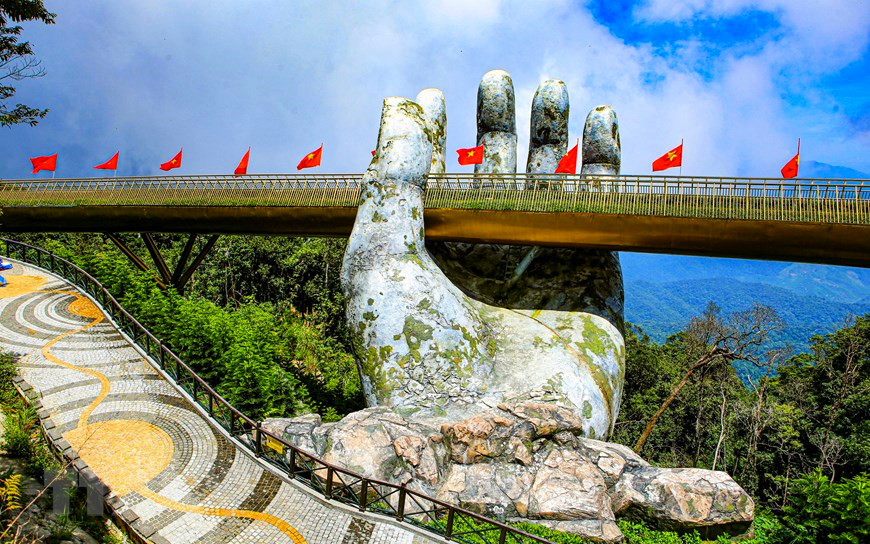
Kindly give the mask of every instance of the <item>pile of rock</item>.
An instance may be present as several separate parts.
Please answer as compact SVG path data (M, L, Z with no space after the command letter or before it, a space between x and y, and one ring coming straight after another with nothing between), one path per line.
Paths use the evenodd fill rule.
M619 542L623 537L615 522L617 517L643 520L660 528L679 531L697 529L705 538L726 532L732 535L744 533L752 524L754 504L751 498L726 473L699 469L667 469L653 467L625 446L582 437L583 422L573 411L552 404L524 403L501 406L459 422L407 419L384 407L370 408L351 414L339 422L323 424L317 415L267 420L265 428L322 459L370 477L399 483L470 510L503 520L530 521L604 542Z

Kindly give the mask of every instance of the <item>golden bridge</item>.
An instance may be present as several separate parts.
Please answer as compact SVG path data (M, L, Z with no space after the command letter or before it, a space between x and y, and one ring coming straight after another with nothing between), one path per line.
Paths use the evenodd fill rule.
M429 239L489 243L525 244L823 263L870 267L870 180L854 180L693 177L512 174L431 174L424 194L426 235ZM212 175L0 181L0 230L8 232L165 232L331 236L348 236L364 189L361 174L283 175Z

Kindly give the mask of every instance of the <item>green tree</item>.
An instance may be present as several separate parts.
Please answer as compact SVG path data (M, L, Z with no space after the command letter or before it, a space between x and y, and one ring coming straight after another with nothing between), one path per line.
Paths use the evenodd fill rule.
M684 345L691 362L681 379L650 420L634 447L635 452L640 453L658 420L696 373L703 373L724 365L731 366L736 360L747 360L760 365L760 350L769 338L770 333L783 327L783 323L771 308L756 304L751 310L733 313L723 319L718 307L710 303L702 316L693 318L686 329L684 337ZM700 434L700 421L703 411L703 399L700 395L695 430L696 442Z
M15 95L16 89L6 83L34 77L41 77L44 73L40 61L33 56L33 50L30 42L19 42L22 26L8 24L29 21L41 21L46 24L54 24L55 14L49 12L45 7L42 0L0 0L0 126L9 126L25 122L33 127L48 113L48 109L36 109L23 104L17 104L11 109L6 101Z

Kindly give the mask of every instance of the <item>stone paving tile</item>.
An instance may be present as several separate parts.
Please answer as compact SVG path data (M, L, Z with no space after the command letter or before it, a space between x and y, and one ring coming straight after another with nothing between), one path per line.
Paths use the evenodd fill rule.
M190 406L181 394L134 349L97 307L70 285L35 267L17 263L12 270L4 272L10 286L0 289L0 346L21 355L20 373L36 392L50 419L45 420L75 451L108 487L119 511L156 542L186 543L263 543L352 544L375 543L394 544L436 542L399 526L358 517L347 510L329 506L260 467L247 452L239 450Z

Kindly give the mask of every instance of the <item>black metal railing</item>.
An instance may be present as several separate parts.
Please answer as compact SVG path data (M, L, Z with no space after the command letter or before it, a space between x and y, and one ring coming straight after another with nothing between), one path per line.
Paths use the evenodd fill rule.
M165 344L128 313L100 282L76 265L46 250L16 241L0 238L0 243L5 244L5 255L46 269L61 276L94 298L124 332L207 413L214 422L253 453L293 480L301 482L327 499L351 506L362 512L371 512L388 516L458 542L473 544L501 544L550 543L550 541L411 489L406 486L373 479L327 462L264 429L261 421L255 421L236 409L191 369Z

